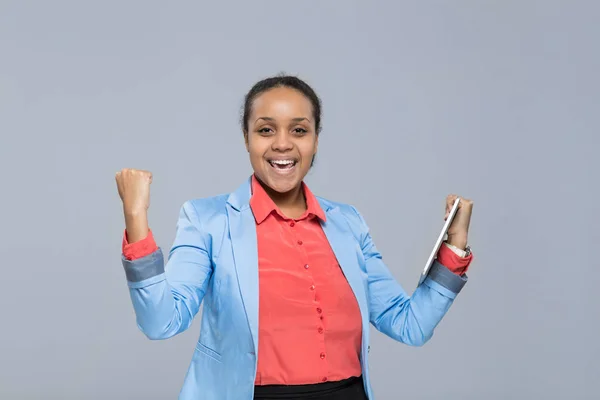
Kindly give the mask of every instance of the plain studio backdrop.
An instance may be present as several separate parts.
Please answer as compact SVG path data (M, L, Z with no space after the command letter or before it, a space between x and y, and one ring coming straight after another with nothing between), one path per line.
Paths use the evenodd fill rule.
M0 2L0 217L0 254L2 261L0 352L0 399L176 399L199 334L199 317L188 331L167 341L150 341L137 329L120 257L124 221L113 175L124 166L153 171L150 223L161 248L170 249L180 206L188 199L231 192L252 173L238 121L243 95L257 80L283 71L303 77L315 88L325 104L319 156L306 181L317 195L355 205L363 214L390 270L410 294L443 222L445 195L456 192L475 201L469 241L475 253L469 282L427 345L412 349L375 332L371 344L371 374L377 399L599 399L599 301L598 214L600 87L599 24L600 6L594 1L457 1L403 2L347 1L161 2L153 1L53 2L5 1Z

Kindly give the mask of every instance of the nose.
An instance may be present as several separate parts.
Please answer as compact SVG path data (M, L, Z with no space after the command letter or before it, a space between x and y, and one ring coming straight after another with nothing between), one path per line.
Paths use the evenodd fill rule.
M293 144L287 132L281 131L274 136L272 145L272 149L275 151L283 152L291 150L293 146Z

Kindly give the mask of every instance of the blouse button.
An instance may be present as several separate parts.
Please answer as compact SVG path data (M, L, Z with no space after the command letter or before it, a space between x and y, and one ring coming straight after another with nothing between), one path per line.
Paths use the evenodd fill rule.
M289 225L291 226L289 227L294 227L295 226L295 222L293 221L292 222L291 221Z
M307 264L305 265L304 266L305 269L309 269L309 265Z
M321 359L325 359L325 353L321 353L320 356Z
M322 313L322 309L320 308L318 308L316 309L319 314Z
M319 326L318 331L321 335L323 333L323 329L324 328L320 327Z
M297 243L298 245L302 245L303 244L302 240L298 240Z
M322 380L322 382L325 382L329 379L327 377L323 377Z
M315 285L311 285L310 288L310 290L315 290Z

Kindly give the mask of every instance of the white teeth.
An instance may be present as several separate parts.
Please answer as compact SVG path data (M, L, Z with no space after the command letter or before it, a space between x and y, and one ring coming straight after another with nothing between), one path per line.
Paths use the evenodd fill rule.
M291 160L271 160L271 163L279 165L288 165L293 163L295 161Z

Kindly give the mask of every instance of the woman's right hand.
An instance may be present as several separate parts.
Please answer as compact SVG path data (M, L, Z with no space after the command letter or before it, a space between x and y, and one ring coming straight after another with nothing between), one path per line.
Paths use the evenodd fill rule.
M128 240L131 244L146 237L148 233L147 212L150 201L150 185L152 182L152 173L148 171L125 168L116 173L115 177L119 195L123 203L123 210L125 218Z

